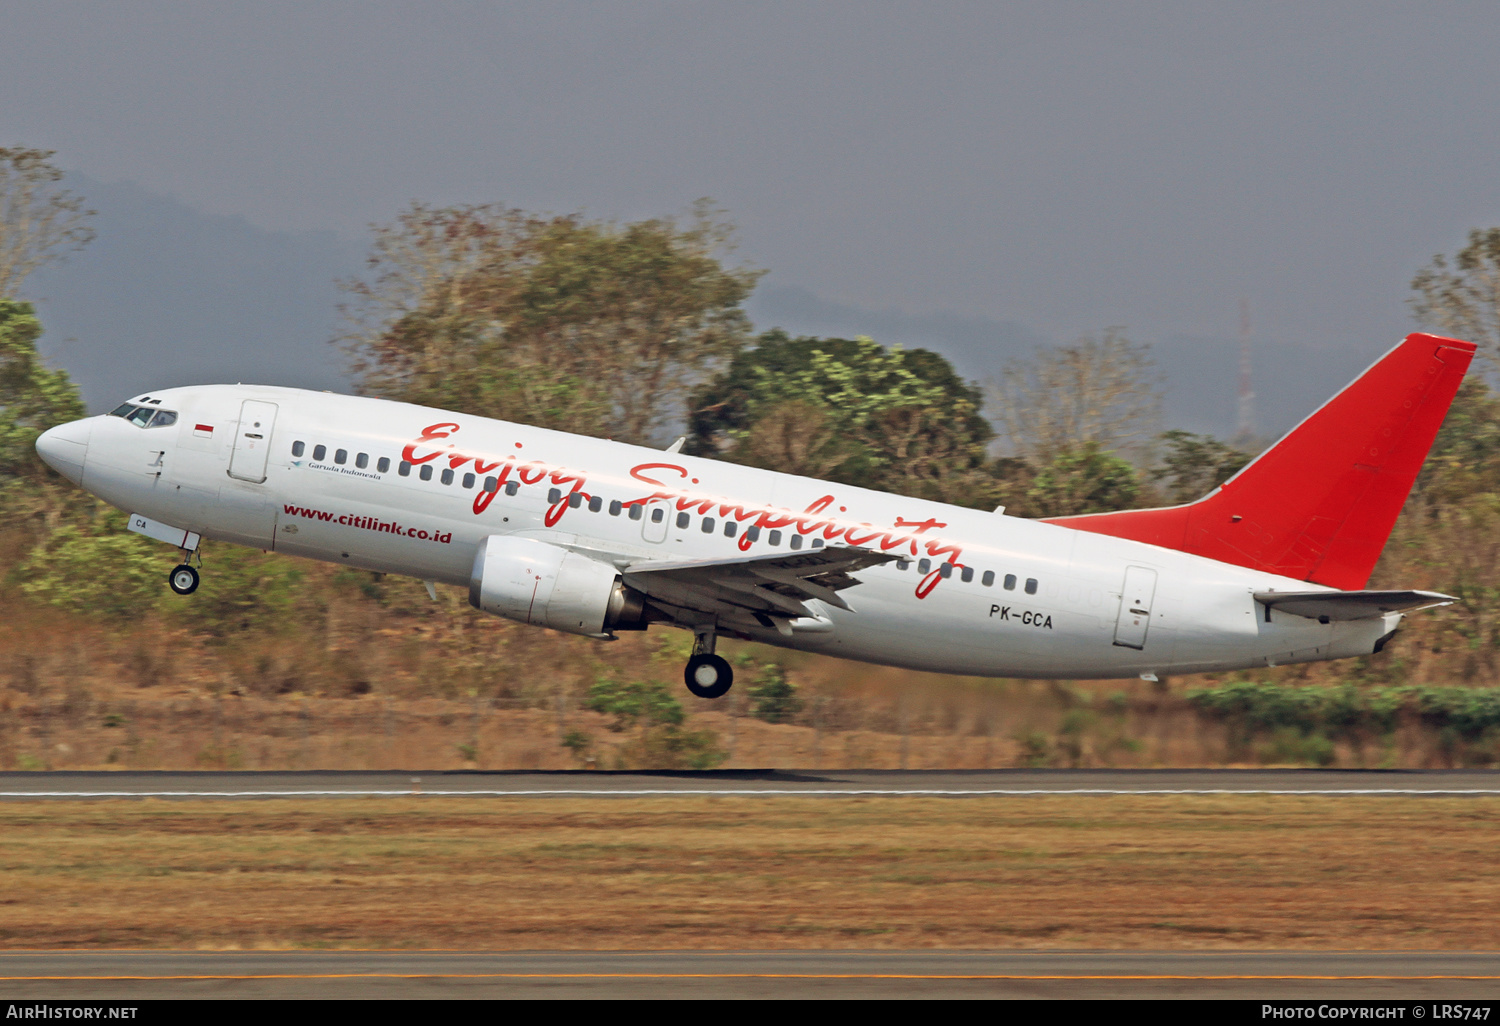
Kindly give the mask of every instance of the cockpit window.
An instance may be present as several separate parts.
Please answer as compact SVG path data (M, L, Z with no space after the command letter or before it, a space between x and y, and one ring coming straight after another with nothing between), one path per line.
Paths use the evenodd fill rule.
M117 416L127 420L139 427L165 427L176 423L178 414L174 411L158 410L148 406L141 406L134 403L125 403L111 412L110 416Z

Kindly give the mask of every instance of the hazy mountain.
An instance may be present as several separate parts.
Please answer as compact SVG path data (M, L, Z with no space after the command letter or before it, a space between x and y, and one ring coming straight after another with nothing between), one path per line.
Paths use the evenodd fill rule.
M864 334L885 343L932 349L947 356L965 376L980 381L996 378L1008 359L1027 356L1039 345L1069 340L1053 339L1022 323L948 314L925 315L862 309L823 299L802 288L763 283L746 306L758 327L779 326L794 334L849 336ZM1253 338L1252 373L1257 434L1273 439L1292 427L1366 367L1381 351L1399 342L1399 335L1383 340L1371 340L1371 349L1297 347L1259 338ZM1152 355L1165 385L1165 425L1228 438L1236 431L1239 346L1237 338L1172 336L1157 340L1131 332L1126 325L1126 336L1151 344Z
M258 228L242 218L211 215L130 183L103 183L75 173L68 182L97 212L98 239L69 262L39 274L27 285L45 320L44 352L78 379L91 410L101 411L133 394L161 387L206 382L239 381L346 390L350 387L342 353L329 342L338 327L336 279L359 272L364 246L329 232L277 232ZM1005 362L1052 340L1026 324L968 316L865 309L822 298L803 288L765 282L746 306L759 331L777 325L793 333L849 337L864 334L888 344L929 347L949 357L964 375L980 381L995 377ZM1238 350L1235 339L1177 337L1149 341L1167 388L1167 424L1226 437L1234 432ZM1257 339L1253 364L1259 433L1273 436L1291 427L1371 361L1371 353L1339 348L1309 350Z
M65 264L46 269L27 282L26 295L36 301L45 326L43 352L77 379L91 410L99 413L137 392L192 383L239 381L317 388L347 389L342 355L329 341L335 334L339 296L333 279L357 272L362 249L328 232L269 232L240 218L209 215L130 183L102 183L72 172L67 185L97 211L95 241Z

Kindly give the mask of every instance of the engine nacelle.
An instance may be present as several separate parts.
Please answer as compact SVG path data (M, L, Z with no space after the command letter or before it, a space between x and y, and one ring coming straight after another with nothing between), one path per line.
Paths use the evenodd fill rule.
M643 594L625 585L615 567L542 541L493 534L480 542L471 573L469 597L471 605L485 612L530 624L593 637L608 637L611 630L642 630L648 625Z

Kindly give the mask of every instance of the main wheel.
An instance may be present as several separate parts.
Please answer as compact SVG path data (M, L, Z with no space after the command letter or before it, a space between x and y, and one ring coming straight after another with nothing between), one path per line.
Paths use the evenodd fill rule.
M174 568L169 575L169 586L176 593L180 595L192 594L199 586L200 578L196 569L189 565L183 564Z
M721 697L730 690L733 682L733 671L727 661L716 655L695 655L688 661L684 674L685 683L691 693L698 697L710 699Z

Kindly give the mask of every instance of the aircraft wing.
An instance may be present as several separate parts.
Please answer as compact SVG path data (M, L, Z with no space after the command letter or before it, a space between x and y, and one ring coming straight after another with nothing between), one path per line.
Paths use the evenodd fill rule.
M1402 612L1454 603L1456 598L1435 592L1410 590L1406 591L1254 592L1254 600L1277 610L1314 619L1330 621L1348 621L1369 618L1392 612Z
M629 566L623 572L626 583L665 604L698 611L751 616L769 627L787 619L818 615L804 603L814 599L839 609L852 609L838 593L859 583L850 573L898 559L896 555L845 546L830 546L804 551L712 560L644 561Z

